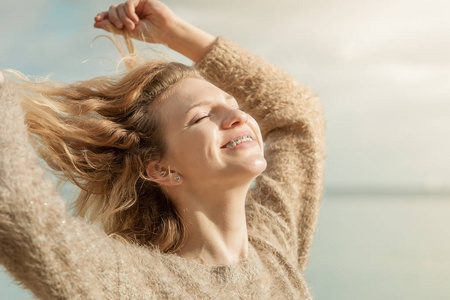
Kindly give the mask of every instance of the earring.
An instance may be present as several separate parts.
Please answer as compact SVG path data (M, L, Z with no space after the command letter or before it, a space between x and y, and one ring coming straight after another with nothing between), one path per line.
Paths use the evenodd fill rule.
M173 179L177 182L179 182L181 179L181 177L179 176L177 176Z

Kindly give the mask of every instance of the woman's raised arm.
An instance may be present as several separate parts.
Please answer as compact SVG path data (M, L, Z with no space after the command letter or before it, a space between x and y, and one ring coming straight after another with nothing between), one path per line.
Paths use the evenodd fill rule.
M49 178L45 178L44 169L38 162L38 158L33 147L29 144L27 131L22 110L20 93L12 82L7 80L4 84L0 83L0 262L13 277L40 299L111 299L120 298L120 265L123 245L119 242L107 237L105 233L79 219L68 215L64 201L55 190L54 185Z
M290 254L297 259L301 269L305 268L315 229L322 195L325 155L325 124L320 101L310 89L301 84L280 68L246 50L224 38L219 38L213 48L197 66L208 80L235 97L242 109L254 117L259 123L265 144L265 157L268 164L264 173L257 178L252 192L258 202L263 208L275 213L275 217L269 217L269 212L264 215L268 218L250 224L258 233L280 247L281 252ZM280 225L281 221L287 226Z

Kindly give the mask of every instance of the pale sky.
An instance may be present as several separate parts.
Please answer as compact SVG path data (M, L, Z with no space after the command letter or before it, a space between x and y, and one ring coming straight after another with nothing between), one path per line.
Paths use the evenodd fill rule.
M325 200L341 189L347 192L355 189L390 190L413 193L418 189L437 191L450 188L450 50L450 2L446 0L274 0L270 1L256 0L174 0L165 2L183 18L216 35L223 35L284 68L301 82L311 87L320 96L327 121L327 166L325 186ZM394 299L405 291L396 291L402 285L419 299L422 295L430 295L425 287L436 286L435 292L442 293L438 274L448 274L447 258L448 254L447 232L446 206L435 208L436 203L419 197L423 201L413 201L415 197L404 197L410 205L392 207L381 201L390 197L356 197L358 202L346 204L336 196L320 211L323 218L315 243L320 246L313 250L311 281L325 295L341 299L336 291L351 289L351 296L372 291L375 299L381 299L376 292L384 292ZM13 68L29 75L45 76L64 81L81 80L114 73L118 55L112 44L105 39L92 40L102 32L92 27L94 15L117 2L102 0L16 0L0 2L0 69ZM28 293L10 283L11 279L0 271L0 289L5 299L29 299ZM159 47L155 47L174 59L190 64L187 59ZM379 282L390 283L391 290ZM431 268L426 266L427 260L433 263ZM358 203L364 207L354 210ZM417 283L411 290L411 282ZM391 239L384 238L392 233ZM409 272L395 272L404 269Z

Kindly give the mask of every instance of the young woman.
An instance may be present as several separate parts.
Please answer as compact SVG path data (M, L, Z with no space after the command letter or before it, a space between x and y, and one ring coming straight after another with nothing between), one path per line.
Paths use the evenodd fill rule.
M322 190L324 166L324 123L320 103L313 93L278 68L222 37L217 38L183 21L162 3L154 0L131 0L96 15L94 26L152 43L162 43L196 62L194 67L163 61L138 62L134 56L127 60L130 69L120 76L98 78L72 84L63 84L46 81L33 83L22 77L22 84L5 79L0 90L0 260L9 273L40 299L310 299L311 295L304 280L304 272L313 236ZM102 228L68 215L64 203L38 163L35 150L55 170L79 186L81 191L75 203L76 213Z

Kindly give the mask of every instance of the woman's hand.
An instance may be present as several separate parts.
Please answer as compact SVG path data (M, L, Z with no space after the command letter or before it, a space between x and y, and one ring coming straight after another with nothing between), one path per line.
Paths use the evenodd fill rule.
M195 62L199 62L206 54L214 43L215 37L184 21L175 14L171 9L161 2L156 0L130 0L119 5L112 5L108 11L100 12L95 18L95 22L94 27L103 29L110 32L116 29L121 33L128 33L133 38L152 43L161 43L193 60Z
M175 28L180 21L177 15L175 15L171 9L161 2L154 0L130 0L119 5L114 5L110 6L109 11L100 12L95 18L95 22L94 27L103 29L107 31L111 31L113 26L119 30L128 31L132 38L152 43L162 43L166 44Z

